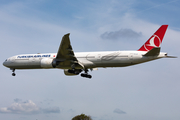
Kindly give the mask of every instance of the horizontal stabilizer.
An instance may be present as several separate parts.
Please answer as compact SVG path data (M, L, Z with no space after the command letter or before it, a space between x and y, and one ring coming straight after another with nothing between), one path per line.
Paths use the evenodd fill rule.
M142 56L158 56L160 52L160 47L155 47L153 48L144 55Z
M166 56L166 58L178 58L175 56Z

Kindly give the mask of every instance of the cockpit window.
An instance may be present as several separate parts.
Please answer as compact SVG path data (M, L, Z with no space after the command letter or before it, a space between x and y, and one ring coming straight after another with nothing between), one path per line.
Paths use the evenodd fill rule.
M7 61L7 60L8 59L4 60Z

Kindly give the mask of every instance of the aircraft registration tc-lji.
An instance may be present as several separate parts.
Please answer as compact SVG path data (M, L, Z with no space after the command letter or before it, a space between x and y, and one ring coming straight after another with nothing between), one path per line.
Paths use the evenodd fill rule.
M81 72L81 76L84 77L88 78L92 78L92 76L88 73L89 69L91 70L95 70L99 67L104 67L102 68L111 67L124 67L142 63L162 58L176 58L172 56L168 56L166 52L160 52L160 45L162 42L164 36L167 29L168 25L162 25L145 43L140 49L133 51L116 51L94 52L79 52L75 53L72 48L69 37L70 33L63 36L57 53L34 54L24 54L13 56L5 60L6 61L2 64L5 66L11 69L13 73L12 72L12 76L15 76L15 69L48 69L55 68L64 69L64 74L69 76L74 75L79 75Z

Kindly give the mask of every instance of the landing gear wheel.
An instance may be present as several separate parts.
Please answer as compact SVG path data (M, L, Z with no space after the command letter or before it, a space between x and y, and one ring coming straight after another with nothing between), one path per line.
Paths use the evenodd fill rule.
M85 74L83 73L82 72L81 77L85 77Z
M89 75L86 77L91 79L92 77L93 76Z
M92 78L92 76L88 74L84 73L83 74L82 72L81 77Z
M17 74L13 73L12 72L12 76L15 76Z

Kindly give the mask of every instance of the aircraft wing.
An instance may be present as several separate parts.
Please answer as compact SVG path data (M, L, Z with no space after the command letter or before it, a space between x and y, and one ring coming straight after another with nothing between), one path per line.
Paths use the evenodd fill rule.
M62 67L70 67L74 64L77 64L76 67L77 65L82 66L79 64L78 63L78 61L74 54L74 52L71 45L69 37L70 33L67 34L62 37L62 40L59 47L56 58L56 61L60 63L56 63L56 65L60 65Z
M60 44L59 49L57 53L56 59L68 60L77 61L77 59L74 55L74 52L73 52L69 37L70 33L69 33L65 35L64 35Z

